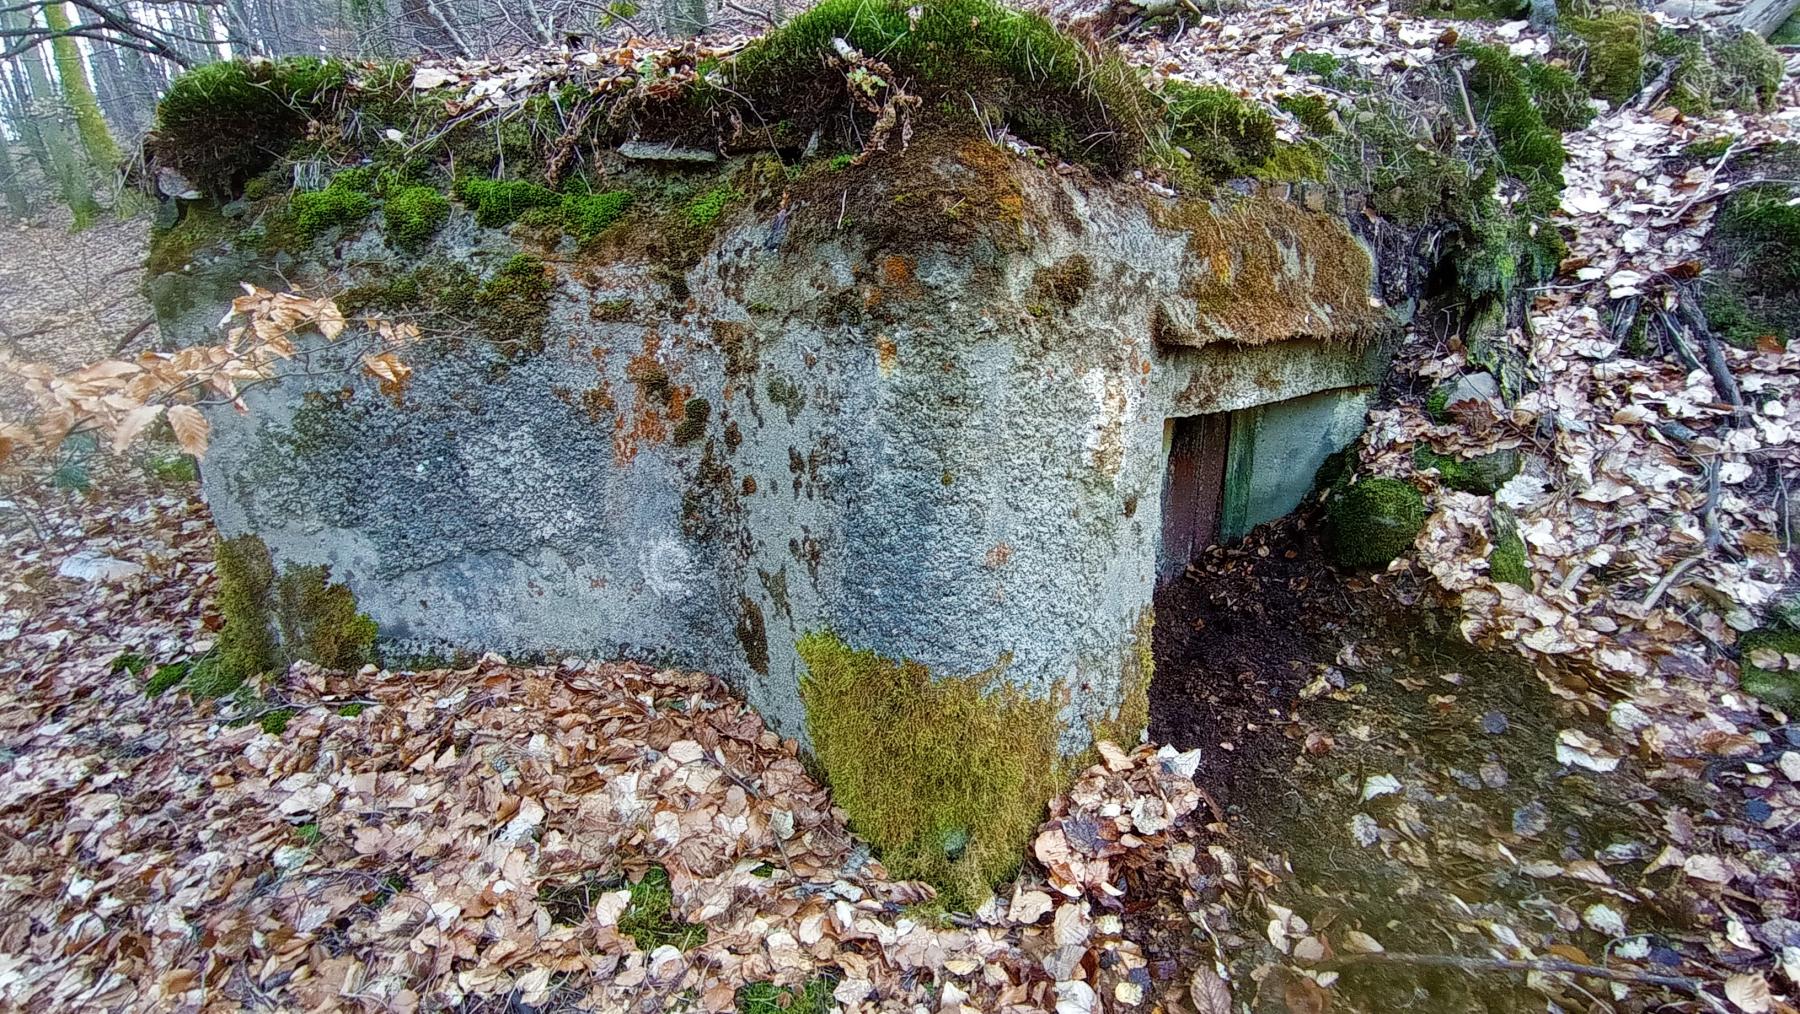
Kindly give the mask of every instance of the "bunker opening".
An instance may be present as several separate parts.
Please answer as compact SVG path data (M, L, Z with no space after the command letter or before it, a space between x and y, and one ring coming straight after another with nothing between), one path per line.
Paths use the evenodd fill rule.
M1250 776L1281 754L1280 718L1319 652L1319 633L1341 592L1317 534L1318 474L1327 458L1351 445L1360 435L1375 388L1358 384L1222 411L1164 419L1164 465L1155 596L1154 675L1151 690L1150 735L1158 741L1207 750L1209 769L1222 776L1210 789L1226 800L1244 790L1236 771Z

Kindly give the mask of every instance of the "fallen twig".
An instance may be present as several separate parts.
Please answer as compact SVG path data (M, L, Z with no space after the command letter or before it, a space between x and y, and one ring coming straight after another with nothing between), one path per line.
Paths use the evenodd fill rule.
M1734 138L1709 171L1704 181L1689 198L1671 217L1673 221L1679 222L1696 203L1708 195L1717 176L1736 149L1738 141Z
M1647 112L1667 88L1679 61L1666 61L1663 71L1645 87L1632 107L1636 112Z
M1698 554L1684 559L1673 566L1646 596L1641 605L1646 610L1653 608L1662 596L1687 570L1702 559L1704 554Z

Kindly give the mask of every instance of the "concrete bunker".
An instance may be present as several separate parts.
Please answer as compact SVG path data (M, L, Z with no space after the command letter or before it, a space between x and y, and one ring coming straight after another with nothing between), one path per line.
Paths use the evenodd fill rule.
M714 136L700 149L579 138L588 166L581 189L456 176L436 201L417 194L455 174L450 162L308 170L316 191L218 172L219 195L184 202L148 282L165 336L191 345L214 340L220 309L243 281L338 295L352 316L417 321L427 338L408 350L404 384L358 374L355 349L316 341L307 363L243 393L249 412L215 411L203 490L224 535L259 537L276 568L326 566L376 624L389 658L450 649L619 656L709 670L734 683L777 731L816 755L855 824L907 873L974 890L1019 853L1052 784L1100 738L1133 743L1147 722L1155 587L1180 554L1293 509L1323 457L1354 437L1410 299L1410 265L1376 252L1374 219L1324 185L1250 182L1172 197L1105 166L1078 167L1011 150L966 124L929 124L880 151L790 158ZM1197 417L1226 436L1207 464L1209 513L1190 516L1181 548L1164 536L1172 445ZM379 151L387 129L365 96L365 116L343 119ZM944 13L945 40L967 34L961 10ZM919 31L898 6L887 32ZM545 154L525 138L509 165ZM1030 17L995 9L990 25Z

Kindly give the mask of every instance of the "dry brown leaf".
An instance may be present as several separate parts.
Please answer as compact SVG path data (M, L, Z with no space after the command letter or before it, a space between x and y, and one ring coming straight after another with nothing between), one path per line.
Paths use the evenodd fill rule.
M167 410L168 418L178 443L184 452L202 458L207 450L210 425L198 409L187 405L173 405Z

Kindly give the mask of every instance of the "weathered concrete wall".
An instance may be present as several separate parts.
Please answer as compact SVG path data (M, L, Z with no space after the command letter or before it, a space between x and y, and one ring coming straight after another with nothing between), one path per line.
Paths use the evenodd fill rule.
M1010 658L1003 678L1038 695L1066 693L1064 750L1085 747L1090 724L1110 718L1128 695L1154 585L1165 416L1234 409L1372 381L1385 362L1367 255L1336 218L1264 196L1216 213L1217 229L1204 206L1174 213L1130 186L1086 186L1010 159L1001 200L967 236L929 220L961 205L908 206L917 234L871 222L847 229L835 194L780 217L752 207L730 213L708 253L677 273L619 243L545 251L557 277L543 352L505 355L477 341L436 341L408 356L418 369L403 396L386 398L369 381L320 365L248 393L249 414L219 413L203 477L222 531L258 533L282 562L330 564L394 645L636 655L713 670L734 681L783 734L804 737L795 638L825 628L850 645L951 673L973 673ZM224 253L162 280L169 332L194 341L219 312L183 291L213 292L246 271L241 254ZM312 262L289 266L316 288L341 288L396 267L374 232L316 244ZM461 210L426 254L487 272L519 247L500 231L476 229ZM966 147L919 154L895 179L935 178L954 194L998 156ZM1236 280L1245 305L1220 298Z

